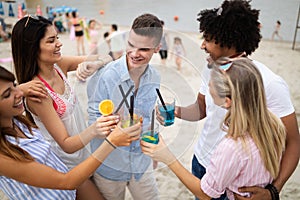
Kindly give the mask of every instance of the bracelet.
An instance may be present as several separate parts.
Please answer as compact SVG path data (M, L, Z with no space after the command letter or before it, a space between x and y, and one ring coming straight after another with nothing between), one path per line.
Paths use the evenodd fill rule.
M105 141L111 145L114 149L118 148L106 138L105 137Z
M269 190L269 191L271 194L272 200L279 200L280 198L279 197L279 193L277 189L274 185L270 184L269 183L266 187L265 185L265 189Z

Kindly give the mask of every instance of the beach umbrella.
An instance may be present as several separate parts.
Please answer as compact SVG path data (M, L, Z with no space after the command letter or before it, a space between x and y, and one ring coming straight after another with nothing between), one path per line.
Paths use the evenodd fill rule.
M22 10L25 10L26 8L24 1L22 4Z
M14 17L15 15L13 11L12 5L10 3L9 6L9 12L8 16L10 17Z
M5 14L4 11L2 3L2 0L0 3L0 15L4 15Z
M64 13L68 12L77 11L77 9L72 7L64 6L59 6L61 7L56 7L51 9L49 12L50 14L54 13L54 12L59 14L60 13Z
M56 7L58 8L54 8L50 10L51 15L53 13L55 13L53 12L60 14L58 13L63 13L63 9L60 7Z

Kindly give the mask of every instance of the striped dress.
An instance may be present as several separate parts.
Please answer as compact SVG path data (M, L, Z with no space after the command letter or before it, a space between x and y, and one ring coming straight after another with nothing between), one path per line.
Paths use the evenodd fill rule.
M39 130L33 128L33 135L31 135L27 127L23 124L15 120L15 124L21 129L28 138L18 138L18 140L10 136L6 136L9 142L17 145L28 152L32 156L34 157L35 161L48 166L61 172L65 173L69 170L58 157L52 152L50 144L46 141L44 139ZM16 200L74 200L76 196L75 190L62 190L48 189L35 187L22 183L10 178L4 176L0 176L0 188L6 195L9 199Z

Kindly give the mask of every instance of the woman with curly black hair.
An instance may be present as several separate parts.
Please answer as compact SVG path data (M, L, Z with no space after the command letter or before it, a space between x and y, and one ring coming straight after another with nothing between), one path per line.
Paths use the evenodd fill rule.
M217 146L223 138L225 134L219 127L227 111L221 107L215 106L209 91L208 85L210 78L211 64L215 61L223 57L228 57L232 59L239 57L247 57L257 49L261 40L259 16L259 10L251 8L249 1L241 0L225 0L220 7L201 11L198 15L198 20L200 24L200 33L203 33L204 40L200 47L209 54L208 59L208 66L203 70L202 81L197 99L194 104L184 107L176 107L175 112L176 117L186 120L193 121L200 120L206 118L206 120L198 141L195 147L194 157L192 163L192 170L194 175L201 179L206 172L211 160L211 156ZM286 129L287 134L286 141L286 150L282 157L279 175L274 179L272 187L273 191L280 191L295 169L299 160L300 150L299 151L300 140L298 127L294 108L291 101L288 87L285 81L260 62L253 60L253 62L262 75L265 89L268 109L281 119ZM251 199L271 199L271 193L266 189L254 187L242 188L240 192L250 192L252 195ZM243 199L242 197L235 197ZM227 198L223 197L219 199Z

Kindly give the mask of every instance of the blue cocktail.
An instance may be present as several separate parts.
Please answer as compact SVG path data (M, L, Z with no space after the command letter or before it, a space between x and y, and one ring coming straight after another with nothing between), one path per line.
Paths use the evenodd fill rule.
M149 143L158 144L159 141L158 132L155 131L153 132L150 130L142 134L142 140L147 142Z
M164 126L169 126L173 124L174 122L174 118L175 118L174 114L175 106L174 104L169 104L165 105L165 108L161 105L158 106L160 114L164 119Z

